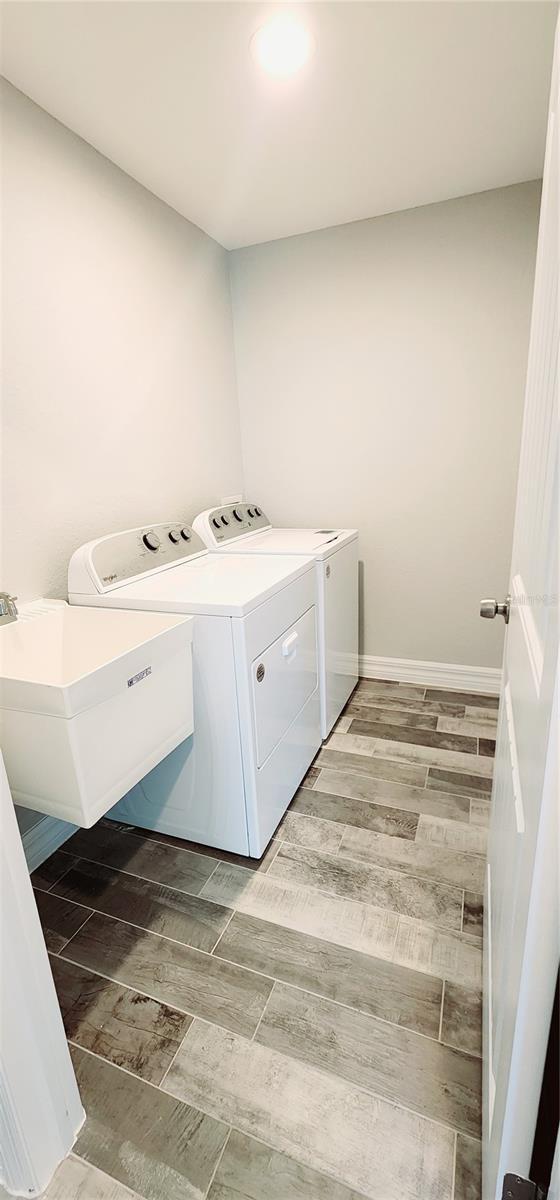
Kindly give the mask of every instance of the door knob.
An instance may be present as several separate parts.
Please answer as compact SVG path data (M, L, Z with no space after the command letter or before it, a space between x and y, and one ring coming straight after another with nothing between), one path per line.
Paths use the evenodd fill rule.
M499 603L494 599L485 599L480 602L480 617L488 619L492 619L499 615L503 617L506 624L509 622L510 608L510 596L508 595L503 603Z

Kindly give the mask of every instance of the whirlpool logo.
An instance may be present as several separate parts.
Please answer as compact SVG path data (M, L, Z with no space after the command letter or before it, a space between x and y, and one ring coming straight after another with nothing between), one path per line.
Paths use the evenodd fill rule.
M148 666L127 680L127 684L128 688L133 686L152 674L152 667Z

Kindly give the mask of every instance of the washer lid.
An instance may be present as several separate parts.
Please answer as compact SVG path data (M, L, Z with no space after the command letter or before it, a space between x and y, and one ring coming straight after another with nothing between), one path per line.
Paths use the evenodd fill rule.
M219 554L205 554L176 566L167 568L126 585L114 587L94 602L118 608L131 608L202 615L244 616L313 567L315 561L309 557L283 557L239 554L231 557ZM84 597L71 594L70 599L84 603Z
M356 539L359 531L351 529L324 529L270 528L264 531L247 534L218 547L220 553L291 555L303 554L318 559L325 559L344 545Z

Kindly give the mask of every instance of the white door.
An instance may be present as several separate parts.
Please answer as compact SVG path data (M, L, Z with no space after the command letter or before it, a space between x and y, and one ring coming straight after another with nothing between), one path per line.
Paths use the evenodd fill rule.
M554 703L558 666L558 377L558 205L559 175L558 36L557 32L545 164L510 585L510 617L506 636L503 685L497 740L487 876L485 930L483 1200L501 1199L504 1173L511 1172L528 1177L558 960L557 713Z
M0 752L0 893L0 940L2 948L2 971L0 981L0 1193L31 1197L43 1192L57 1167L70 1151L85 1117L79 1095L44 940L33 894L2 757Z

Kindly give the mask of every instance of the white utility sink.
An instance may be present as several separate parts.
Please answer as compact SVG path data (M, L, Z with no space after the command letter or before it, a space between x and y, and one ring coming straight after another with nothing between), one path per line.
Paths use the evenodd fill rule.
M18 620L0 627L0 711L2 747L13 799L18 804L88 828L193 731L192 674L192 618L149 612L110 610L70 606L63 601L41 600L22 607Z

